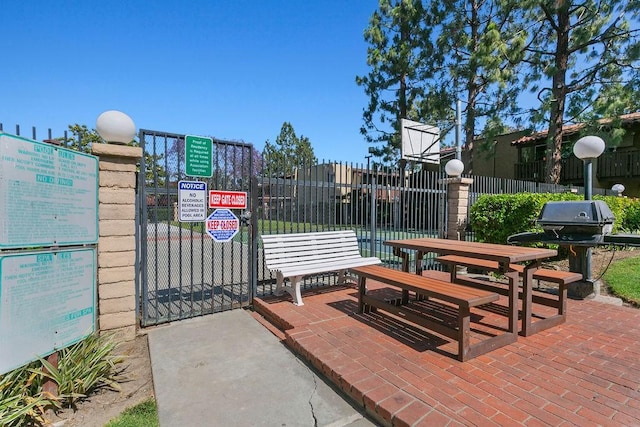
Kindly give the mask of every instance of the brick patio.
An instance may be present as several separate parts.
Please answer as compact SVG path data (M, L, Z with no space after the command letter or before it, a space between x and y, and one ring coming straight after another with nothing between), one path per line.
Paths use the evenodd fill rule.
M304 306L294 306L289 296L254 299L254 309L269 321L262 323L278 335L296 353L311 364L329 380L384 426L491 426L495 425L552 426L640 426L640 310L587 300L583 301L570 300L568 304L568 321L564 324L528 337L519 337L517 342L464 363L455 360L456 344L382 312L361 315L357 313L357 295L355 287L334 286L303 293ZM499 310L477 311L474 321L479 325L499 323Z

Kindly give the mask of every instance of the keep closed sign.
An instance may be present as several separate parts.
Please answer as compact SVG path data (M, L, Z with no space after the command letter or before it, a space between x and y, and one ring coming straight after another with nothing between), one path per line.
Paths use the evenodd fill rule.
M206 222L206 230L215 242L228 242L239 232L239 219L228 209L216 209L213 213L208 216Z

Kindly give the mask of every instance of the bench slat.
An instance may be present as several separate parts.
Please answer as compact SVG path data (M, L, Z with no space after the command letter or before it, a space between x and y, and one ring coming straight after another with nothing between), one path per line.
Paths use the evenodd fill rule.
M371 265L380 263L379 259L374 257L368 258L359 257L361 258L346 260L338 260L331 262L325 262L314 264L310 264L303 266L298 266L284 267L280 270L284 276L291 276L308 275L332 271L343 270L363 266Z
M580 273L546 269L538 269L533 273L533 278L539 280L548 281L565 285L571 283L582 280L582 276ZM475 267L497 272L499 271L499 266L497 262L454 255L446 255L435 258L437 261L445 263L463 265L469 267ZM509 267L521 274L524 272L524 266L517 264L510 264Z
M499 296L495 293L451 283L402 271L395 270L377 265L359 267L350 269L351 272L375 280L390 284L397 287L435 298L465 307L471 307L490 303L498 300Z

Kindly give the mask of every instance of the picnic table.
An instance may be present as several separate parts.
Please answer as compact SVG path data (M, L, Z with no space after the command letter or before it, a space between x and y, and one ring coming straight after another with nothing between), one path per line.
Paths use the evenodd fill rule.
M415 251L416 263L416 274L422 275L422 258L428 253L436 253L442 255L455 255L485 261L492 261L498 264L497 270L508 279L509 308L508 312L509 324L509 332L518 334L518 296L522 296L522 335L527 336L556 325L564 319L564 313L532 322L533 280L534 273L540 268L542 260L557 256L557 251L551 249L514 246L432 238L413 238L407 239L385 241L384 244L393 248L394 254L402 258L402 267L405 272L409 270L410 253ZM471 286L483 286L480 282L458 276L455 264L451 270L451 282ZM519 292L520 282L522 276L522 293Z

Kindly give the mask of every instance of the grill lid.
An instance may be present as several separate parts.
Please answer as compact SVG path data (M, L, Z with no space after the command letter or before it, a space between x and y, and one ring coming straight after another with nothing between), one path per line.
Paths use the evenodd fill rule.
M632 246L640 246L640 234L610 234L613 228L614 216L607 204L601 200L593 201L574 201L548 202L544 205L536 223L543 227L544 232L538 233L527 232L515 234L508 237L508 243L531 243L538 242L577 246L617 245Z
M588 201L556 201L548 202L544 205L537 222L544 229L562 229L557 226L586 226L603 227L607 225L613 225L615 218L607 204L601 200L590 200Z

